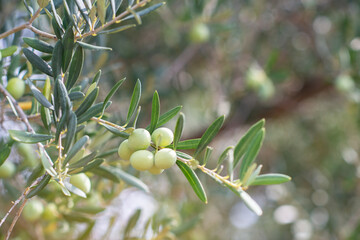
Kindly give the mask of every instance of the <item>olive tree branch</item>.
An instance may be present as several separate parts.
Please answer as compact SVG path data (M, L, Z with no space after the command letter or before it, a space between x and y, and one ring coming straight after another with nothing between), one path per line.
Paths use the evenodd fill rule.
M131 11L136 9L140 7L144 7L147 3L151 2L151 0L143 0L139 2L133 6L134 7L129 8L114 18L110 21L101 26L86 33L82 35L75 37L75 39L83 38L87 37L91 35L95 35L100 31L110 26L115 23L119 23L120 22L122 18L131 13Z
M57 39L56 36L42 31L32 26L32 24L34 21L39 15L42 9L43 8L39 8L35 13L30 19L29 21L21 25L11 29L8 31L1 34L0 35L0 39L2 39L12 34L22 30L24 29L28 29L41 36L52 39L56 40Z

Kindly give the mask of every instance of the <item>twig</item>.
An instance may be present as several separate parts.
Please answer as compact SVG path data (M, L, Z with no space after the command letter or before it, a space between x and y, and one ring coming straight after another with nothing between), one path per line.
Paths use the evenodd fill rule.
M140 2L139 2L132 7L126 10L110 21L103 25L82 35L76 37L76 39L83 38L84 38L91 35L95 35L100 31L106 28L115 23L117 23L124 17L128 14L131 13L131 10L134 10L140 7L142 7L146 5L148 3L152 1L150 0L144 0Z
M108 125L113 127L120 131L122 131L126 130L125 128L113 123L99 118L93 117L92 116L91 120L95 121L101 125Z
M4 33L0 34L0 39L2 39L12 34L22 30L24 29L28 29L39 35L44 37L49 38L56 40L57 38L56 36L39 30L32 26L33 21L38 17L42 9L43 8L39 8L35 13L30 19L29 21L8 31Z

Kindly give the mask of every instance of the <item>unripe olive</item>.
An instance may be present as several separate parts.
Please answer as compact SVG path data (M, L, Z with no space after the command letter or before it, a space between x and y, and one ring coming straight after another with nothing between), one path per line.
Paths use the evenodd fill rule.
M133 167L138 170L141 171L149 170L149 169L153 167L154 163L154 158L153 153L147 150L140 150L133 153L130 158L130 162L132 166Z
M156 168L158 167L154 166L148 170L151 174L157 175L162 173L164 170L165 169Z
M52 220L57 219L59 213L58 212L57 207L55 203L50 203L46 205L43 212L42 217L46 220Z
M0 167L0 178L8 178L12 177L15 173L16 172L16 168L14 164L15 163L13 163L9 161L5 161Z
M19 142L17 146L18 152L23 158L25 164L29 166L34 167L37 163L37 155L36 155L34 150L31 144L20 143Z
M70 183L81 190L85 193L89 193L91 189L91 182L90 180L85 173L80 173L78 174L72 175L70 178Z
M145 129L141 128L136 128L131 134L128 139L128 146L131 150L135 151L139 150L143 150L147 149L150 145L151 139L150 133Z
M170 129L163 127L157 129L152 133L151 137L153 142L158 146L163 147L167 146L173 142L174 137L173 133Z
M25 206L23 210L23 216L26 220L30 221L34 221L40 218L44 210L44 208L42 202L38 200L34 199L35 200L30 200Z
M118 149L118 154L121 159L125 160L129 160L131 156L131 155L134 151L129 148L128 144L128 140L127 139L123 141L120 145Z
M167 169L174 165L176 161L176 153L174 150L167 148L166 148L159 150L155 155L155 166L158 168L163 169Z
M13 78L11 78L8 82L8 84L6 88L9 93L16 99L18 99L23 96L23 95L25 91L25 83L22 79L15 77Z
M210 32L209 29L206 24L202 23L197 23L191 28L189 36L191 42L192 41L194 43L203 43L209 40L210 36Z

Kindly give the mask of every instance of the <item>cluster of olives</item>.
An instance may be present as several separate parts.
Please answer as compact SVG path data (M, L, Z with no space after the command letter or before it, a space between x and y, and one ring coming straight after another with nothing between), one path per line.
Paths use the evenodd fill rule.
M120 145L118 149L118 153L121 159L126 160L130 160L130 164L136 169L140 171L148 171L153 174L158 174L162 173L164 169L167 169L174 165L176 161L176 152L169 148L162 148L167 146L173 142L174 137L173 133L169 128L162 127L155 130L151 135L146 129L140 128L135 129L131 134L128 139L123 141ZM147 150L151 143L151 141L156 145L155 153Z

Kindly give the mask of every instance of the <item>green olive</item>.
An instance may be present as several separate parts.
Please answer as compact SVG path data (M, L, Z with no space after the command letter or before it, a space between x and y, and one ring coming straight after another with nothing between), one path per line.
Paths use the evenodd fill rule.
M18 152L23 158L25 165L32 167L34 167L37 163L37 158L34 150L31 144L19 143L18 142L17 148Z
M154 166L148 170L151 174L157 175L161 174L164 170L165 169L156 168L158 167Z
M32 200L30 200L25 206L23 210L23 217L27 220L32 222L40 218L44 210L44 208L42 202L38 200L34 199Z
M13 163L9 161L5 161L0 167L0 178L8 178L12 177L15 173L16 172L16 168L14 164L15 163Z
M176 161L176 153L174 150L167 148L166 148L159 150L155 155L155 166L158 168L163 169L167 169L174 165Z
M17 99L21 98L24 94L25 92L25 83L22 79L15 77L9 80L6 88L9 93L16 99Z
M145 129L140 128L136 128L131 134L128 139L128 146L131 150L135 151L139 150L143 150L147 149L150 145L151 139L150 133Z
M58 215L59 215L56 204L54 203L50 203L46 205L44 210L42 216L45 220L53 220L57 219Z
M154 157L153 153L147 150L140 150L133 153L130 158L130 162L133 168L134 167L136 169L140 171L143 171L148 170L152 168L154 163Z
M151 137L153 142L158 146L163 147L167 146L173 142L174 137L173 133L170 129L163 127L157 129L152 133Z
M128 146L128 141L127 139L123 141L120 145L118 149L118 154L121 159L125 160L129 160L131 156L131 155L134 151L131 150Z
M210 36L210 31L207 25L203 23L196 23L191 29L189 35L190 41L194 43L203 43L209 40Z
M91 189L91 182L90 180L85 173L80 173L78 174L72 175L70 178L70 183L81 190L86 193L89 193Z

